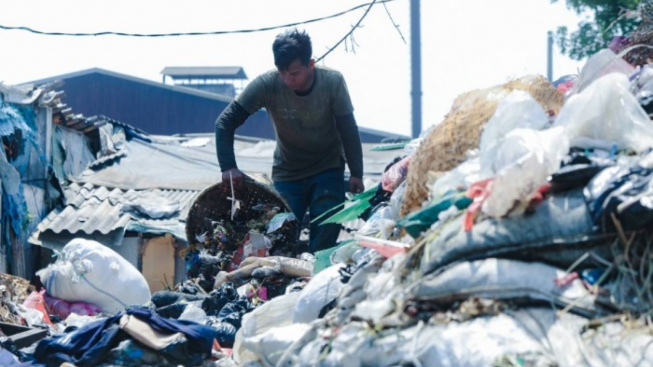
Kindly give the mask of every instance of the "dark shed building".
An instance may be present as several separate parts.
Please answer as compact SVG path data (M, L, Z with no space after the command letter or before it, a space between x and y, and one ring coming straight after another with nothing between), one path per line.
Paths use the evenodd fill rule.
M210 132L214 130L214 121L232 99L221 95L185 87L168 85L101 69L94 68L73 73L66 74L30 82L32 84L38 85L60 80L65 83L60 89L64 91L66 103L77 112L87 116L104 115L141 129L150 134L161 135L168 135ZM250 117L245 124L238 129L239 135L274 139L274 132L266 112L260 111Z
M41 85L61 80L65 83L59 90L64 90L66 104L72 107L75 112L87 116L105 115L155 135L177 135L213 132L216 119L233 98L227 96L197 89L178 85L169 85L96 68L76 72L33 81L25 84ZM267 113L262 110L249 117L243 126L239 127L236 133L242 136L270 139L275 139L273 126ZM367 128L359 127L361 141L368 143L376 143L386 140L408 140L408 137ZM241 68L235 75L245 75ZM181 70L167 70L174 73Z

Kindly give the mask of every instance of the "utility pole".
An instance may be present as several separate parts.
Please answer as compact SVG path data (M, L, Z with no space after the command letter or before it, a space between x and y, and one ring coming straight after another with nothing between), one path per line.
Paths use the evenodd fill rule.
M548 31L547 34L547 77L550 82L553 82L553 35L552 31Z
M420 0L410 0L411 31L411 77L412 117L412 138L417 138L421 132L422 128L422 104L421 69L421 36L420 13Z

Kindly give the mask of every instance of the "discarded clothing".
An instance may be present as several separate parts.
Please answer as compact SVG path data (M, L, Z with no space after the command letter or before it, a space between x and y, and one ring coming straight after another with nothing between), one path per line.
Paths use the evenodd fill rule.
M64 361L80 366L86 366L97 365L107 357L111 349L115 348L119 343L128 338L129 334L122 330L119 323L121 318L125 315L130 315L148 324L152 329L165 334L183 333L187 341L182 348L176 345L174 350L165 350L161 351L167 358L176 363L182 363L192 365L197 365L210 356L215 331L209 326L201 325L191 321L166 319L144 308L130 308L124 312L108 318L95 321L83 326L76 330L44 339L37 345L34 356L37 361L48 366L60 366Z

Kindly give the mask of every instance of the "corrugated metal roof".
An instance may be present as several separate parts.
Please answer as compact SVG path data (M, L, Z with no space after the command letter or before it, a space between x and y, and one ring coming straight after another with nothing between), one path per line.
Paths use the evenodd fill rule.
M243 68L238 66L206 66L204 67L165 67L161 72L162 75L168 76L174 79L248 79Z
M37 227L37 232L51 231L58 234L67 231L73 234L82 232L90 235L97 233L107 234L117 229L130 227L135 225L146 230L151 229L165 233L169 232L184 240L183 233L183 228L189 209L199 192L191 190L161 190L157 189L145 190L130 190L112 189L102 186L96 186L88 183L82 186L73 182L65 189L66 206L62 209L52 211ZM169 202L179 204L179 210L174 214L162 219L152 219L145 216L139 217L126 210L127 205L133 202L135 198L147 198L149 197L164 198Z

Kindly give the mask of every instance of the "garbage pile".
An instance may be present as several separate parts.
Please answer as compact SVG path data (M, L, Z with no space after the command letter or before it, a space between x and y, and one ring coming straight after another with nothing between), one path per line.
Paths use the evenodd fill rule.
M388 197L387 201L375 204L354 242L342 244L331 253L329 267L316 273L301 291L280 296L245 314L235 340L232 357L218 361L220 366L401 366L653 366L653 327L651 320L653 305L653 203L653 122L644 109L650 90L651 66L635 68L606 48L589 59L580 75L565 84L566 92L538 76L529 76L489 89L475 91L459 96L446 120L406 146L402 156L387 170L373 195L362 193L349 202L349 209L372 197Z
M2 365L48 365L203 366L653 366L653 123L647 111L653 98L653 65L633 66L607 48L592 56L578 76L551 83L540 76L527 76L490 88L472 91L458 96L445 120L405 146L396 159L388 165L380 182L330 213L325 223L364 219L364 224L336 247L313 255L297 253L295 238L299 224L276 193L251 181L242 188L219 184L204 191L188 214L187 231L190 246L184 253L189 278L172 289L151 294L141 274L100 244L76 239L66 246L55 263L39 272L44 287L6 303L14 320L48 331L27 346L0 341Z
M56 261L37 272L38 279L33 286L23 279L6 279L19 294L6 294L7 316L13 327L22 327L32 334L29 339L6 338L0 345L0 364L4 366L59 366L66 363L78 366L147 366L210 365L229 354L244 315L277 296L303 288L313 274L313 259L311 254L296 254L297 221L281 198L265 184L249 180L237 188L218 183L202 192L189 212L187 230L190 246L181 254L185 258L188 278L171 289L151 293L147 281L137 269L116 252L97 242L80 238L72 240L56 253Z

